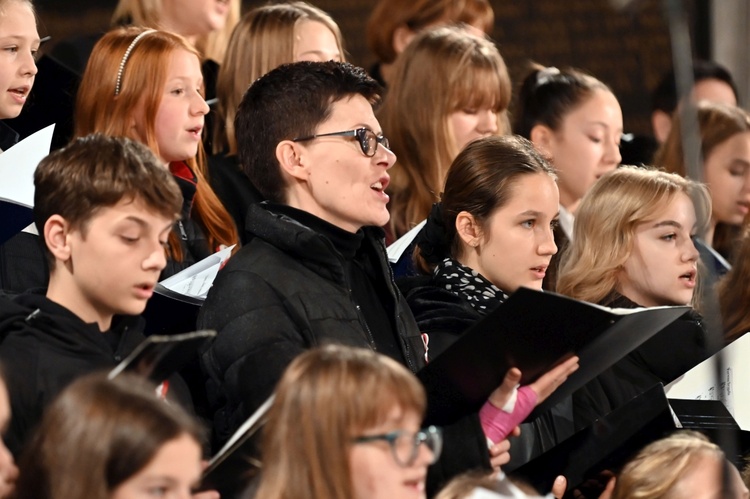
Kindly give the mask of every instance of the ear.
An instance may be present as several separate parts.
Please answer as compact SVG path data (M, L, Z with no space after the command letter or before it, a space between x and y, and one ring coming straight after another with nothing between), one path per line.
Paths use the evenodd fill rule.
M466 211L462 211L457 215L455 224L457 233L465 245L474 248L478 246L482 239L483 233L479 224L473 215Z
M70 224L61 216L56 214L51 216L45 223L43 234L45 244L56 260L64 262L69 261L71 254L71 250L68 239L70 231Z
M394 30L392 40L392 45L397 55L402 53L417 34L404 24L401 24Z
M655 137L660 144L663 144L667 139L671 130L672 124L672 117L668 114L660 110L657 110L652 113L651 118L652 126Z
M554 131L545 125L537 124L531 129L530 136L531 141L537 149L539 151L546 156L551 156L551 147L554 137Z
M303 158L304 148L297 143L290 140L284 140L277 144L275 152L277 160L283 173L299 180L306 180L309 174L306 164Z

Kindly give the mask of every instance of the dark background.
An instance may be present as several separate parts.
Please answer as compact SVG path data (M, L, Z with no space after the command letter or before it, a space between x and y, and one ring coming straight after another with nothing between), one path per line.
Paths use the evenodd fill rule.
M612 87L623 108L626 132L649 133L649 96L661 75L671 64L670 42L660 0L637 0L625 9L614 8L615 1L599 0L491 0L495 13L495 27L492 35L508 65L514 83L520 83L530 59L545 65L574 66L590 72ZM70 36L106 30L116 0L35 0L40 20L40 34L53 36L51 43ZM330 13L341 27L351 62L367 67L374 61L368 50L365 38L366 19L376 0L312 0L314 4ZM684 0L693 32L694 53L705 57L710 52L708 26L708 0ZM243 11L266 2L244 0Z

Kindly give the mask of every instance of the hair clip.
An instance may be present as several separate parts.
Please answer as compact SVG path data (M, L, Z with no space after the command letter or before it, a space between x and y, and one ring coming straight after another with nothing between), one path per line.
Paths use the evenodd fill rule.
M546 67L546 68L539 70L536 76L536 83L535 87L537 88L546 84L550 82L555 76L560 75L560 70L555 67Z
M115 94L113 95L118 96L120 92L122 78L125 66L130 55L136 44L145 36L158 30L150 29L141 33L134 38L128 47L124 54L121 62L119 66L116 83Z

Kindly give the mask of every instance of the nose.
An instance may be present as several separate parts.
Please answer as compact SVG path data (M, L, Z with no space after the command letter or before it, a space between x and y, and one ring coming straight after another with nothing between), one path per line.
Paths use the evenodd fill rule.
M423 441L418 448L418 455L415 461L415 466L428 466L435 461L435 455L432 449Z
M479 124L479 131L484 134L496 134L498 131L498 115L491 108L482 112L480 117Z
M551 256L557 253L558 249L554 240L554 232L551 226L548 229L544 230L538 245L537 251L539 255L547 255Z
M700 255L694 243L693 238L687 238L684 249L683 254L683 260L688 262L692 261L696 263Z
M19 69L22 75L32 77L37 74L38 70L35 59L33 54L29 51L30 52L24 52L23 60Z
M619 134L606 141L604 158L604 161L608 166L615 167L620 164L622 159L618 140Z
M197 92L195 92L193 100L191 103L191 114L196 115L204 115L209 114L210 108L201 94Z
M142 266L143 270L155 270L160 271L165 268L167 261L166 249L164 247L158 240L157 243L152 250L142 262Z
M374 157L376 160L378 165L383 166L387 170L394 166L397 159L395 153L388 148L381 144L379 144L376 153Z
M750 168L747 168L745 171L743 187L742 188L742 193L746 195L750 195Z
M0 441L0 481L7 483L14 483L18 474L18 470L16 466L12 455L5 445L4 442Z

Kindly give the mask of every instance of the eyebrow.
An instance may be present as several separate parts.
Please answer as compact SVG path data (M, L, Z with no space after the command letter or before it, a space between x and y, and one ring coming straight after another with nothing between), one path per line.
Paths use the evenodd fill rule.
M681 224L673 220L666 220L664 221L658 222L653 225L652 228L669 227L674 227L680 229L684 228Z
M590 121L586 124L601 126L607 129L610 129L610 127L607 123L599 121ZM623 128L620 128L619 131L622 132Z
M543 213L539 211L533 210L528 210L518 214L519 217L526 216L535 216L540 217L538 216L543 216ZM555 216L559 216L559 212L555 215Z
M14 35L10 35L0 36L0 40L17 40L24 41L28 39L28 38L22 35ZM40 44L48 39L50 38L48 37L44 37L47 39L41 39L37 37L31 39L32 44L36 43Z

